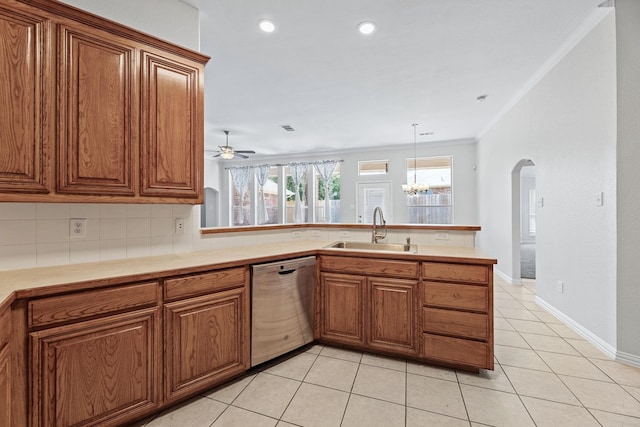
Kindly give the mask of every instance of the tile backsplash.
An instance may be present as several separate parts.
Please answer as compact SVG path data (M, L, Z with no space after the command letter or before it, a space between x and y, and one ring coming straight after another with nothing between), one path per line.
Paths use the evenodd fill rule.
M199 206L185 205L88 204L0 203L0 270L5 270L146 256L192 251L194 235L199 238L199 233L193 222L199 218ZM70 218L86 218L86 236L82 238L70 237ZM174 233L175 218L184 218L186 230L182 233Z
M0 203L0 271L27 268L180 253L209 249L215 249L300 240L319 240L328 241L345 240L368 241L371 237L371 230L358 228L330 228L282 229L200 235L200 206L174 204L158 205L118 204ZM390 230L385 241L392 243L404 243L407 236L411 238L411 242L420 245L475 247L475 232L467 231L405 230ZM70 222L72 218L86 219L86 235L82 238L70 237ZM175 221L178 217L184 219L184 232L175 232Z

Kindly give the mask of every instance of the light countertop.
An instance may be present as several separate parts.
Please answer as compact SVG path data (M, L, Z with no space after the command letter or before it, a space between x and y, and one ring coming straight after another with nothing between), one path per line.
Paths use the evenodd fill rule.
M463 262L470 262L482 264L495 264L497 260L474 248L418 245L418 253L407 253L334 249L323 249L330 241L310 241L304 240L243 247L218 249L166 255L97 262L5 271L0 271L0 305L4 305L10 297L21 298L60 292L54 288L60 285L66 285L68 290L73 290L68 285L78 284L78 289L92 287L87 284L93 281L102 281L105 285L121 283L123 279L132 280L144 280L163 275L180 274L215 268L222 268L273 261L279 259L322 253L350 254L371 257L385 257L401 259L428 259L436 261Z

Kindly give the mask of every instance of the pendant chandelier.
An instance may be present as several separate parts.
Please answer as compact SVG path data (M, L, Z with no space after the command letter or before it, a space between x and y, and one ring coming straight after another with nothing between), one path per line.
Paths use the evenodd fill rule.
M417 148L416 133L417 123L413 123L414 141L414 182L411 184L407 183L402 185L402 189L407 195L411 196L415 196L421 193L426 193L429 189L428 184L424 183L417 183Z

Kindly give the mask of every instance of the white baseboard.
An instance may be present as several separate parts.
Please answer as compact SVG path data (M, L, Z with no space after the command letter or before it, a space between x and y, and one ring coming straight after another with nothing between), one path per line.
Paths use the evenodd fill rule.
M559 319L575 332L584 338L609 357L615 360L625 364L637 367L640 367L640 356L618 351L616 348L607 343L587 329L537 296L534 301Z
M616 360L622 363L633 366L638 367L640 367L640 356L627 353L619 351L617 351L616 354Z
M520 279L514 279L501 271L496 267L494 265L494 273L498 276L504 280L509 284L514 285L522 285L522 280Z

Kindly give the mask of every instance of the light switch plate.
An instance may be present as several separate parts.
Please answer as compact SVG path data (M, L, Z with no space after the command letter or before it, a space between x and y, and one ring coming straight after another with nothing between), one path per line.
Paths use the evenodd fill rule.
M596 192L596 197L595 202L596 206L603 206L603 192L598 192L597 194Z

